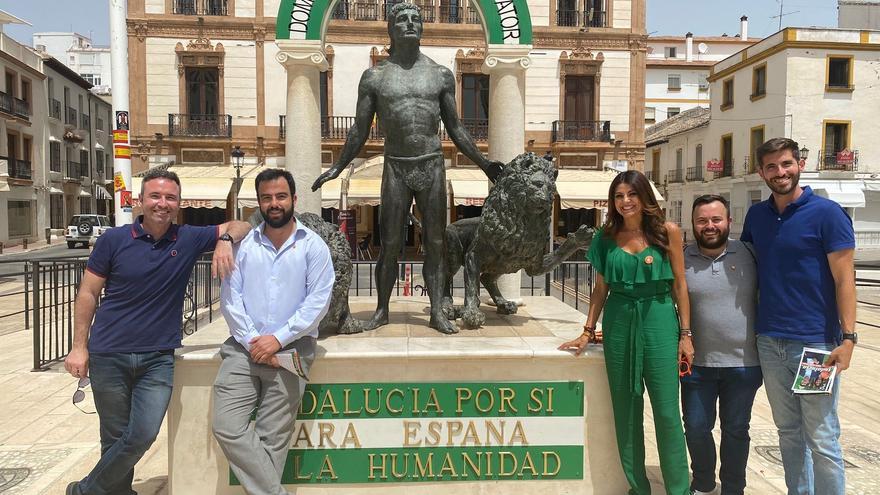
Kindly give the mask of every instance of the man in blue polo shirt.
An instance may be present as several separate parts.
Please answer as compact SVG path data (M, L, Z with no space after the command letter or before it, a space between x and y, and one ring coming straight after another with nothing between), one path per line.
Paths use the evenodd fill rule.
M111 229L99 237L87 265L75 302L74 337L71 351L65 361L65 368L76 378L90 377L96 408L100 418L101 458L84 480L68 484L67 495L126 495L135 493L132 489L134 467L156 438L171 397L174 349L180 346L183 297L192 269L201 254L214 249L213 273L224 277L233 267L232 243L242 239L250 229L246 222L230 222L217 226L198 227L172 224L178 213L181 189L177 174L166 170L151 170L143 177L141 195L143 214L132 224Z
M772 192L770 199L750 207L746 217L741 240L753 243L758 261L759 306L756 327L758 352L767 394L778 431L788 494L843 495L845 490L844 463L839 441L840 426L837 414L839 379L834 385L832 394L793 394L791 389L803 347L831 350L831 360L841 371L848 368L857 336L854 331L856 300L853 262L855 242L851 219L837 203L814 195L810 187L798 187L799 175L804 168L796 142L786 138L773 138L756 149L758 172Z

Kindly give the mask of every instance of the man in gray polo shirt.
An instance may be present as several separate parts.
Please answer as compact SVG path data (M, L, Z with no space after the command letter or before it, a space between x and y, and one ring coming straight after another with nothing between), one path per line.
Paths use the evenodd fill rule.
M714 492L715 486L716 447L712 432L716 419L716 402L721 422L720 475L722 495L742 494L746 485L745 471L749 452L749 425L754 398L762 383L754 330L757 301L757 281L756 262L749 246L739 241L728 239L730 227L729 204L725 198L715 195L704 195L695 199L692 210L693 231L696 242L685 249L686 276L691 308L691 323L695 353L690 374L682 378L682 404L686 437L693 474L691 488L697 494Z

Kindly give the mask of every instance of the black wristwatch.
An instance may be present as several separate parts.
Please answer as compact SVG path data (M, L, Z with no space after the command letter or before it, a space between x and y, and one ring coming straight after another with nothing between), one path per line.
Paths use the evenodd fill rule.
M842 332L842 339L845 340L850 340L852 341L854 345L858 343L858 336L857 332L849 333L844 332L843 334Z
M223 235L219 236L218 240L225 241L229 241L230 243L234 243L234 239L233 238L229 233L224 233Z

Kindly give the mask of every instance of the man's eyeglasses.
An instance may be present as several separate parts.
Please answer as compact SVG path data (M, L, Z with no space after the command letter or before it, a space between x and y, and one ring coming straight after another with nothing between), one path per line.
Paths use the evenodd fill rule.
M95 414L95 411L87 411L83 409L78 404L83 401L86 397L86 393L83 389L90 385L90 379L87 377L83 377L79 379L77 389L74 393L72 398L72 402L74 406L82 412L88 414Z
M679 377L681 378L692 375L691 365L690 361L684 358L680 358L679 363Z

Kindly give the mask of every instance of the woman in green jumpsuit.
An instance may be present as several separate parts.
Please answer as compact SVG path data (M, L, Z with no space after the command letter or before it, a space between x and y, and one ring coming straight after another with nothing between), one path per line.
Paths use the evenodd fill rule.
M648 495L652 492L646 475L643 418L645 388L651 399L662 474L667 495L690 495L688 466L679 403L679 384L678 365L679 355L689 360L694 356L689 327L689 307L684 271L682 236L677 224L665 221L646 176L637 171L628 171L618 175L612 182L609 193L609 212L605 224L596 232L587 256L598 274L591 298L591 304L584 334L559 347L564 350L574 350L578 356L590 342L598 342L602 334L607 374L611 393L619 455L632 495ZM596 331L596 323L604 307L602 333Z

